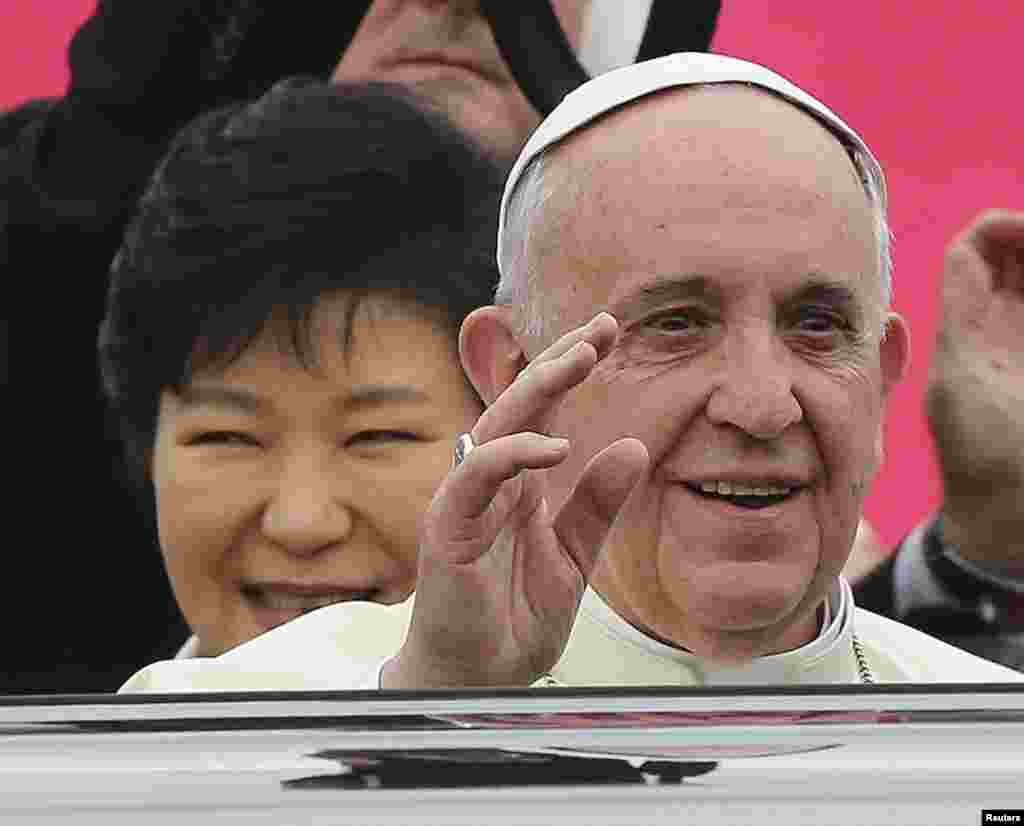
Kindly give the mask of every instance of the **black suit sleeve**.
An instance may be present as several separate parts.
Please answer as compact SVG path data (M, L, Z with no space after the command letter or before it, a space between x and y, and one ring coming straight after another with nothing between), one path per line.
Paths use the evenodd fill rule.
M1024 670L1024 645L1021 640L1022 616L1020 609L1024 597L1010 589L996 587L961 568L946 557L938 526L940 519L933 517L923 528L923 533L916 531L903 540L891 556L853 587L854 602L860 607L903 623L976 655L1018 670ZM899 557L911 553L922 553L924 574L935 579L935 584L947 595L942 602L935 604L910 604L902 614L896 611L897 597L894 571ZM911 602L912 594L899 594L901 603ZM983 609L987 599L992 607L991 617Z

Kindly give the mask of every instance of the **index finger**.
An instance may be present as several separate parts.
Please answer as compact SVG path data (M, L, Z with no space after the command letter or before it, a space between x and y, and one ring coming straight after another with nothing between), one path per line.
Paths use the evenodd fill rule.
M478 419L471 432L474 442L479 445L504 436L524 431L544 432L542 425L545 416L571 388L583 381L597 363L609 353L618 335L618 323L609 313L601 312L585 325L568 332L534 358Z
M603 358L610 350L618 334L618 322L609 312L601 311L585 324L566 333L531 360L528 366L554 360L568 352L571 348L581 341L588 341L598 352L598 359Z

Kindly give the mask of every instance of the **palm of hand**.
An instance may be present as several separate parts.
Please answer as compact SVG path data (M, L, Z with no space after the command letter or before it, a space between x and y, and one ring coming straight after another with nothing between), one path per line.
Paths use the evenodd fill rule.
M535 359L486 411L472 431L476 447L442 484L428 512L421 549L416 602L409 635L398 658L396 685L527 685L555 664L568 639L584 589L613 521L647 465L646 449L636 439L622 439L603 449L587 463L571 493L555 515L549 511L547 469L562 463L568 454L569 443L548 437L551 414L567 391L584 380L615 343L617 324L604 313L589 325L570 332Z
M541 471L529 471L505 484L487 510L479 536L465 536L467 546L486 543L489 547L479 556L475 548L469 561L425 555L416 607L434 618L449 611L448 599L458 599L461 622L441 626L442 638L429 641L428 646L460 663L456 669L472 672L474 664L459 662L468 657L488 662L488 683L521 684L548 670L558 658L568 638L577 604L585 586L585 576L557 533L548 510ZM436 580L440 586L436 594L444 598L435 602L431 586Z
M936 441L945 484L945 511L965 522L970 519L1003 524L1021 519L1019 501L1024 485L1024 213L991 212L977 220L948 250L943 287L944 321L938 337L928 388L928 412L931 429Z

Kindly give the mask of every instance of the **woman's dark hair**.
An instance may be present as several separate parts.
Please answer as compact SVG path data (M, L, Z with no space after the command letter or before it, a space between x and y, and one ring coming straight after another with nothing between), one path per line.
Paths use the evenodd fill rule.
M292 352L305 364L312 355L309 318L320 297L341 290L351 297L342 347L348 347L352 317L361 300L371 295L391 297L450 326L454 341L461 322L472 309L490 302L498 275L494 257L497 211L505 172L486 152L402 86L380 83L332 86L298 78L278 85L255 103L232 105L200 117L178 134L152 180L113 265L107 312L99 337L99 356L105 391L117 418L130 457L146 477L162 391L183 388L199 368L230 365L274 318L287 320Z

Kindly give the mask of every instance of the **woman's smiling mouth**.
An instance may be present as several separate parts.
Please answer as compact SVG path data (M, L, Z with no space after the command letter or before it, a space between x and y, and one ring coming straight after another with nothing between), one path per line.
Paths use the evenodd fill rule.
M258 616L261 625L271 628L320 608L345 602L360 601L374 601L380 589L357 589L334 586L314 586L279 583L245 583L241 588L242 594Z

